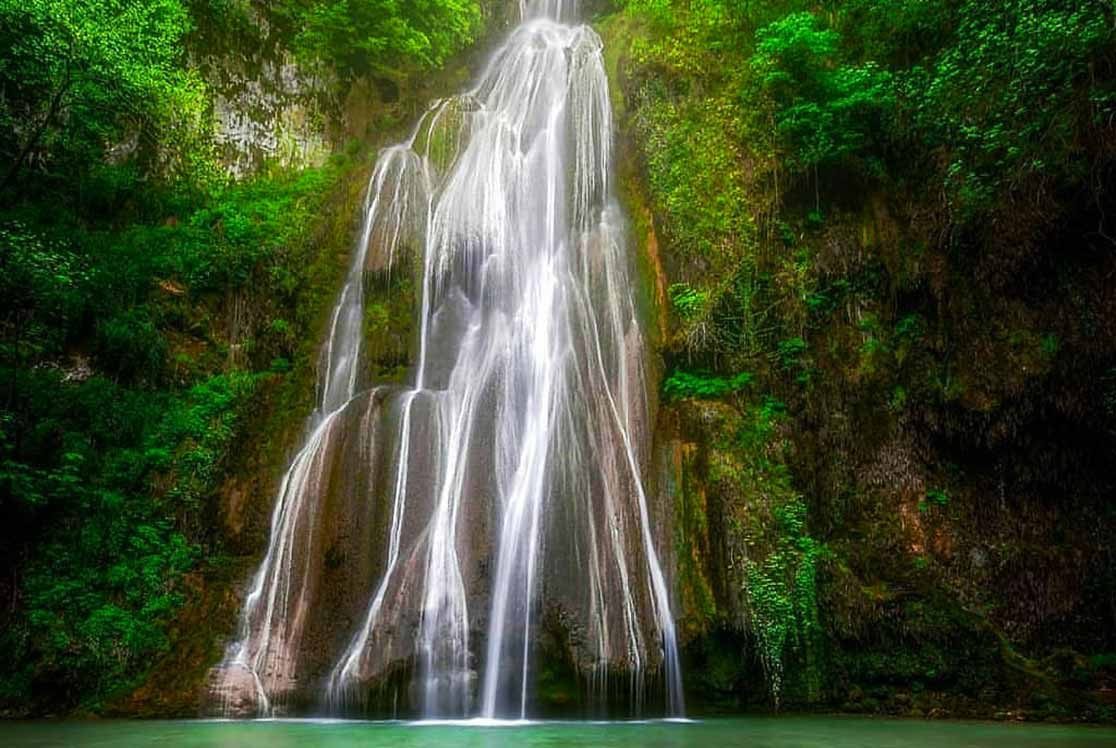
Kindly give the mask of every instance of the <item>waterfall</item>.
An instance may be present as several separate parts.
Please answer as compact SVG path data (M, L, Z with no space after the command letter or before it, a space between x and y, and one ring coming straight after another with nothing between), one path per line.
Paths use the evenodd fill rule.
M276 714L306 705L341 713L370 710L374 698L432 717L527 718L542 640L556 640L597 701L623 690L629 713L636 714L651 683L662 692L666 716L683 714L678 655L667 581L656 547L656 527L640 471L650 442L643 354L622 216L611 185L613 128L600 39L589 27L562 23L574 10L546 0L521 5L522 22L492 57L473 89L431 105L406 141L382 151L369 183L359 241L323 347L317 408L279 490L266 554L248 589L237 637L213 676L213 692L224 713ZM370 386L361 373L366 282L391 275L413 275L418 293L418 353L411 386Z

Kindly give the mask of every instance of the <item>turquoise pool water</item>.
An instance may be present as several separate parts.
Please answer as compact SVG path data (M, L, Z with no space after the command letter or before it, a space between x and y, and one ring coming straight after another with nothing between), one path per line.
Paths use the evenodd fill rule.
M549 722L522 724L378 722L313 720L243 721L113 721L0 723L0 745L9 748L28 746L152 746L278 748L313 746L361 746L393 748L467 748L576 747L719 748L735 746L754 748L1051 748L1116 746L1116 728L1022 724L970 723L852 718L787 716L708 720L692 722L597 723Z

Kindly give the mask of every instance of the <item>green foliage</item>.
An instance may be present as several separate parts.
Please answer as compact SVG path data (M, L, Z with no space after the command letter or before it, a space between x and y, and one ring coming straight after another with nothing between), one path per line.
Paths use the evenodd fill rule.
M1043 357L1052 358L1056 356L1061 346L1058 336L1054 334L1045 334L1041 336L1040 347Z
M817 597L817 566L825 549L805 532L805 507L800 498L775 509L775 515L778 525L775 548L759 561L745 560L745 592L748 602L752 630L758 641L760 655L768 676L768 687L777 705L783 689L785 659L792 648L808 659L811 655L810 649L819 633ZM811 684L807 686L816 692L817 684Z
M806 351L808 347L806 341L799 337L779 341L777 345L777 352L780 364L785 369L790 369L796 367L800 362L800 358Z
M734 148L730 137L732 132L739 129L738 119L743 115L728 102L694 102L685 106L656 101L643 112L643 126L647 138L648 172L657 207L670 217L669 228L672 240L686 253L698 252L715 257L724 250L723 244L749 235L752 229Z
M201 509L204 501L216 487L225 458L229 453L244 415L244 407L250 402L259 383L269 372L254 374L237 372L215 376L194 386L172 405L149 439L148 454L155 468L173 474L174 482L165 496L180 511L195 512ZM165 445L177 445L173 454L164 455Z
M685 283L674 283L668 289L668 294L675 311L681 319L688 320L699 316L708 302L708 292L697 290Z
M17 571L19 605L0 641L11 671L0 683L6 703L28 704L32 693L64 705L99 700L132 683L167 646L166 628L183 598L182 575L215 552L208 529L211 501L261 381L291 368L289 358L308 328L303 312L313 280L308 256L315 214L348 162L341 160L293 178L281 175L224 187L172 225L133 224L119 230L87 229L70 222L52 228L31 212L0 223L0 236L11 249L1 260L0 379L6 386L0 409L0 509L11 520L0 534L0 557ZM258 371L221 372L228 359L207 336L214 302L252 288L269 304L292 312L257 328L243 364ZM88 358L69 355L77 346Z
M6 224L0 223L0 245L6 249L0 256L0 298L5 299L0 355L8 361L25 361L41 355L55 353L61 348L66 327L74 321L82 309L81 287L87 282L88 272L82 261L61 242L53 240L20 221Z
M49 525L50 529L24 573L25 617L7 632L2 641L15 673L35 667L26 679L54 678L63 692L88 681L100 687L116 681L122 671L150 650L153 640L150 626L156 626L170 590L143 585L184 564L183 545L149 502L133 500L130 494L144 468L143 451L131 449L148 419L156 419L159 403L96 378L65 388L54 371L6 371L3 376L22 394L18 408L3 411L4 438L0 443L0 498L11 523L4 531L7 538L27 542L21 535Z
M90 521L39 549L40 560L28 566L24 586L27 613L26 652L39 666L34 681L49 675L56 679L51 685L72 695L87 687L94 693L108 692L126 683L127 677L167 648L164 627L181 600L177 582L180 575L192 566L196 551L159 515L113 492L91 492L78 500Z
M847 33L846 44L852 56L862 59L874 60L887 67L900 68L910 67L938 50L947 42L951 28L948 20L953 0L846 0L841 7L841 26Z
M323 168L305 170L295 175L280 174L272 178L259 178L218 191L190 215L184 226L169 230L162 227L152 230L141 228L129 240L140 246L160 241L165 247L157 272L177 276L194 292L243 287L253 280L266 282L282 298L288 298L297 292L301 280L293 252L299 251L301 237L321 200L337 176L350 162L341 157L336 157ZM289 335L289 330L272 327L272 332L279 336Z
M34 688L49 682L60 694L83 699L107 693L125 684L167 646L164 627L181 601L180 576L194 565L201 548L183 532L197 530L196 524L175 520L185 512L197 512L212 489L256 380L250 375L217 376L177 398L125 388L96 377L68 387L52 372L4 372L24 396L21 408L0 413L0 498L13 524L4 534L27 532L40 536L23 574L23 617L0 640L17 675ZM148 476L157 472L171 477L169 491L152 496Z
M295 30L294 45L305 55L325 61L344 74L374 73L380 75L397 75L406 64L428 67L440 66L448 56L474 39L482 20L477 0L282 0L275 11Z
M943 508L949 504L950 498L947 492L944 489L936 488L927 490L925 499L919 501L918 508L921 513L927 513L932 507Z
M802 385L809 385L815 373L815 370L808 355L808 343L800 336L779 341L776 345L776 356L780 369L788 374L793 374L794 381Z
M133 381L161 373L167 350L166 342L151 319L149 310L141 307L125 310L98 325L96 344L97 358L106 369L113 372L116 378Z
M722 377L700 372L688 372L680 369L674 371L663 382L663 393L668 400L694 399L710 399L722 397L747 388L754 379L749 372L741 372L731 377Z
M914 103L913 121L927 137L930 148L940 148L948 159L946 181L959 208L966 216L990 208L1000 195L1031 178L1079 174L1083 166L1076 157L1081 129L1110 118L1116 104L1116 90L1111 79L1097 78L1096 65L1103 55L1110 54L1114 37L1112 4L1066 0L1014 0L993 4L971 0L961 4L949 19L956 31L948 46L928 64L912 68L903 80L904 97ZM1078 101L1089 102L1084 123Z
M21 184L32 187L30 195L66 195L87 215L98 219L137 206L129 203L156 181L186 193L216 189L225 179L214 152L209 94L194 67L187 64L186 41L198 26L251 33L262 21L277 31L269 41L290 45L307 61L316 61L347 78L361 73L396 77L409 70L434 68L476 37L482 22L478 0L285 0L262 7L235 0L0 0L0 91L0 194Z
M785 670L789 656L796 656L803 682L797 684L814 694L818 690L817 671L813 663L815 640L819 633L817 594L817 566L826 549L808 533L806 504L793 487L787 462L789 444L779 431L787 419L786 406L778 400L767 396L760 404L748 407L731 443L739 465L730 475L746 499L731 520L734 538L733 566L746 604L749 631L753 637L767 676L767 686L776 705L783 695Z
M161 144L160 159L185 160L185 151L197 138L205 103L200 79L184 67L182 40L192 24L182 0L0 0L0 47L6 51L0 70L0 147L6 170L2 191L31 161L57 179L111 180L125 175L117 166L128 149L156 141Z
M881 134L885 115L895 103L890 73L870 62L860 65L840 64L840 34L822 26L818 18L809 12L791 14L758 30L756 51L749 64L757 71L762 90L774 105L776 128L787 151L790 168L802 171L855 155L864 155Z

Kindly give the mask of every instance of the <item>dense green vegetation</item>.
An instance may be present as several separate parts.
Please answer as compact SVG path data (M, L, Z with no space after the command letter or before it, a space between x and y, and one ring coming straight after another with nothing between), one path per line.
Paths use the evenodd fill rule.
M419 64L429 67L440 65L475 34L481 19L480 8L474 0L438 0L434 2L399 2L395 0L284 0L277 4L276 14L292 31L294 48L303 54L330 63L333 68L346 75L363 73L398 74L401 66Z
M292 178L278 178L229 187L214 195L174 226L133 225L121 230L91 230L76 224L12 223L3 233L8 246L2 292L9 305L4 351L3 482L11 565L17 572L11 593L27 618L5 630L17 662L35 663L10 686L17 696L46 676L73 697L109 690L166 645L160 631L179 601L175 580L198 561L209 540L206 509L245 414L262 383L289 370L300 331L313 329L314 320L280 318L284 310L305 312L311 294L309 225L345 161ZM225 328L223 302L231 294L233 307L248 305L250 295L261 294L250 302L265 318L240 330Z
M187 597L186 574L219 568L226 551L220 526L215 526L215 493L239 453L248 425L284 387L303 399L324 301L330 298L348 245L348 231L325 231L322 216L340 194L349 226L350 197L369 159L356 145L311 168L289 171L268 167L238 182L227 177L214 140L214 90L188 62L189 56L222 54L213 45L238 33L256 44L261 22L277 29L268 42L287 45L304 64L335 75L340 86L367 72L399 80L437 67L479 33L480 9L472 0L379 3L294 0L269 5L238 0L5 0L0 3L0 333L0 510L7 521L0 533L0 646L6 665L0 679L0 712L96 706L137 682L169 645L168 628Z
M1111 478L1104 466L1116 424L1107 391L1116 362L1116 339L1105 322L1114 311L1103 278L1114 269L1110 225L1116 107L1116 12L1110 2L934 0L630 0L598 20L614 63L615 97L637 170L628 192L643 193L652 213L667 286L671 334L665 345L667 421L686 448L677 518L690 662L704 674L691 684L692 700L725 709L751 703L827 704L856 711L990 715L997 710L1044 716L1112 716L1097 698L1113 673L1099 664L1112 652L1113 596ZM784 404L773 432L754 424L773 398ZM751 686L765 672L767 694Z

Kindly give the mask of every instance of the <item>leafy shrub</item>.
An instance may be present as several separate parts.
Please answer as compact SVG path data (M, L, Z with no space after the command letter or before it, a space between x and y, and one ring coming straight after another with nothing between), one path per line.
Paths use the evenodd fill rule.
M944 489L937 488L927 490L925 499L921 500L918 505L919 511L925 513L932 508L944 508L949 504L950 498L948 494Z
M669 286L668 293L675 311L681 319L688 320L698 316L708 302L708 292L700 291L685 283L676 283Z
M754 379L749 372L743 372L731 377L722 377L708 374L675 370L663 382L663 392L667 398L672 400L693 398L700 399L713 399L737 392L748 387Z
M1116 105L1116 86L1096 75L1096 61L1109 51L1115 35L1111 5L1073 0L1009 0L994 4L969 0L960 4L950 21L956 32L948 45L925 67L913 67L903 79L906 99L915 103L914 120L933 148L941 148L949 159L945 179L960 212L968 217L990 207L1001 194L1028 177L1079 175L1083 166L1075 156L1080 146L1078 132L1094 123L1082 120L1081 111L1073 102L1084 94L1093 109L1091 118L1109 119Z
M850 156L868 156L873 143L881 139L884 120L896 102L890 73L870 62L859 65L842 64L840 58L840 34L823 26L815 15L805 12L791 14L760 29L757 33L756 51L749 63L758 73L762 89L775 105L775 123L782 142L787 150L791 167L803 171Z
M97 360L103 370L115 373L117 377L127 381L133 381L161 374L167 351L165 340L157 329L146 308L140 307L126 310L98 325L97 336Z
M7 159L6 176L0 190L15 182L33 154L43 155L67 178L83 178L105 162L109 145L124 142L130 134L141 133L149 140L161 139L166 145L168 156L177 152L176 146L192 143L205 104L200 79L184 66L182 40L192 23L182 0L0 0L0 44L5 50L5 64L0 67L0 87L6 92L0 103L0 150Z
M381 75L399 74L401 63L431 67L441 65L448 56L473 40L481 22L480 8L476 0L432 0L400 3L393 0L281 0L276 11L295 32L294 45L304 55L324 60L346 74L374 73Z

